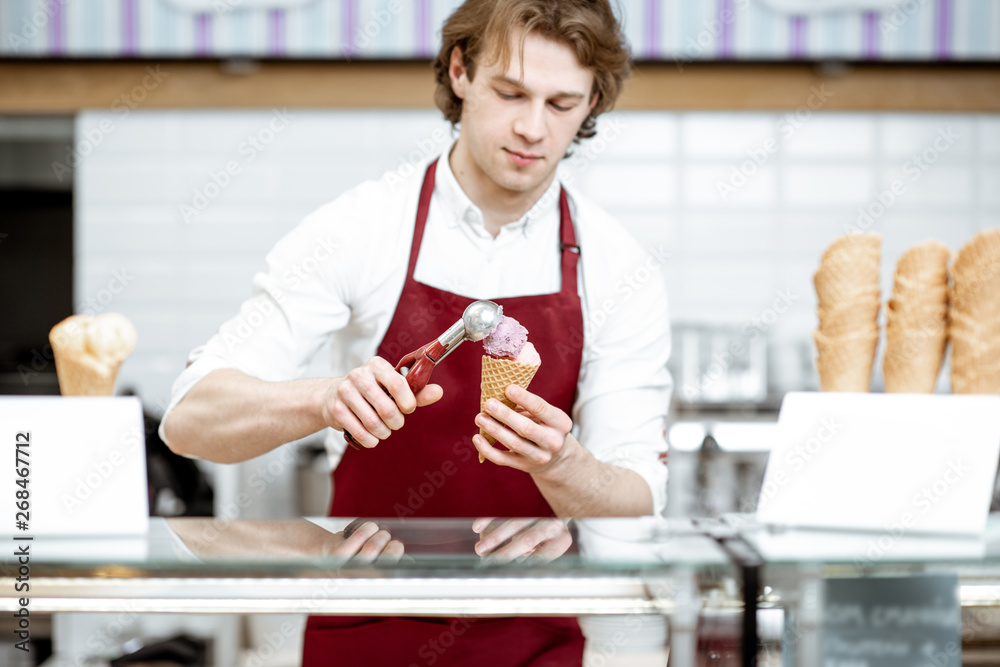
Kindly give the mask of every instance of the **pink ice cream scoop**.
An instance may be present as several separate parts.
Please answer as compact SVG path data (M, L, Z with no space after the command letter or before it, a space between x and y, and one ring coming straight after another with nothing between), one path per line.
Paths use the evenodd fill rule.
M498 325L484 340L484 351L492 357L514 359L520 354L527 342L527 330L514 318L502 316Z

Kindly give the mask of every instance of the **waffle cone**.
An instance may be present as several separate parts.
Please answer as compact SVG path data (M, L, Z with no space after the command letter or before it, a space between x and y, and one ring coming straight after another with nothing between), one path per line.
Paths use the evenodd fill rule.
M944 357L948 339L948 263L951 251L939 241L927 241L908 248L898 261L894 277L893 295L887 305L886 330L886 343L883 360L883 371L886 391L892 393L933 393Z
M49 339L52 346L60 390L62 396L112 396L121 362L133 351L135 344L135 329L122 315L107 314L96 317L77 315L67 318L51 329Z
M871 377L879 336L877 328L868 332L838 337L827 336L820 332L814 332L814 338L818 353L816 363L821 389L825 391L856 392L869 392Z
M946 328L942 326L937 329L895 330L887 330L886 339L886 349L883 362L883 370L886 393L933 393L944 357L947 344Z
M509 359L502 359L484 355L482 359L481 386L481 411L485 411L485 404L488 399L494 398L510 408L515 409L515 404L506 397L505 390L509 385L514 384L527 389L540 365L523 364ZM492 445L496 440L480 429L480 434ZM480 463L484 460L480 455Z
M941 282L947 283L948 263L951 253L948 247L936 240L930 240L915 245L907 249L900 258L897 263L896 273L897 279L901 277L926 282L936 283Z
M953 267L953 272L957 277L964 278L981 274L985 272L994 275L1000 273L1000 269L997 265L1000 260L1000 227L979 232L973 239L960 249L956 255Z
M1000 393L1000 366L995 366L990 369L979 371L957 368L953 364L951 375L952 394L978 394L995 395Z

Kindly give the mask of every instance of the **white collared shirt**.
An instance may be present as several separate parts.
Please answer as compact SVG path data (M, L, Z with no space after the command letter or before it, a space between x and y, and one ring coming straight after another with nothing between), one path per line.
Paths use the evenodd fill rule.
M332 377L339 377L373 357L392 319L405 279L420 189L428 160L404 176L390 171L380 180L363 183L315 211L277 243L267 257L269 271L253 277L253 294L205 345L192 350L188 366L175 381L165 417L200 378L219 368L233 368L266 381L285 381L305 377L317 352L330 342ZM617 221L567 186L581 257L577 276L584 321L584 343L577 397L571 414L579 441L600 460L638 472L650 486L657 515L665 508L667 469L659 457L666 449L666 419L672 384L666 364L671 349L662 252L643 250ZM486 230L481 210L469 200L450 169L446 150L437 166L435 187L413 279L419 282L473 299L497 299L559 292L561 280L559 242L559 178L520 220L505 225L495 239ZM346 447L341 434L330 430L326 445L335 465ZM443 333L434 331L415 341L411 349Z

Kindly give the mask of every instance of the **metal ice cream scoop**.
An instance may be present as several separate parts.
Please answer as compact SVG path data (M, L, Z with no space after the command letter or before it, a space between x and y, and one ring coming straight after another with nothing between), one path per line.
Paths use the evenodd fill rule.
M463 311L463 316L438 337L425 345L403 356L394 368L405 376L412 392L416 394L428 384L432 371L439 362L466 340L477 341L481 340L497 327L502 317L502 311L500 305L488 300L480 300L472 303ZM348 444L357 449L362 448L346 430L344 434Z

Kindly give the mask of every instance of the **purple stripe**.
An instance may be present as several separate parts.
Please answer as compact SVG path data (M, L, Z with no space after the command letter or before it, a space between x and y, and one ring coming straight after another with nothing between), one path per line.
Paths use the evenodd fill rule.
M660 0L647 0L647 8L646 12L647 18L647 57L654 60L659 54L658 44L659 34L659 10Z
M195 51L198 56L208 56L211 50L210 37L211 16L207 13L197 14L195 21Z
M135 55L136 51L136 36L137 32L136 11L136 0L122 0L122 36L123 42L122 53L125 55Z
M864 15L864 25L863 29L864 35L864 54L866 58L874 59L878 56L879 47L878 13L874 12L866 12Z
M49 53L53 55L59 55L64 53L65 49L65 45L63 21L63 13L62 2L54 2L52 6L53 13L49 25Z
M430 9L429 4L429 0L419 0L417 7L417 33L416 37L417 43L417 53L421 56L430 56L429 29Z
M793 58L799 59L803 57L805 52L806 17L802 16L794 16L791 20L791 49Z
M937 9L936 53L939 58L944 59L949 59L951 55L951 4L950 0L937 0Z
M345 0L342 5L343 9L342 22L342 40L343 44L342 49L343 55L350 57L354 55L355 51L354 29L356 22L356 0Z
M269 29L269 38L268 51L271 56L279 56L284 54L285 50L285 14L284 10L271 10L268 15Z
M733 39L731 25L735 19L735 14L732 5L732 0L719 0L719 20L721 24L721 33L718 51L718 55L723 58L727 58L731 56L733 49Z

